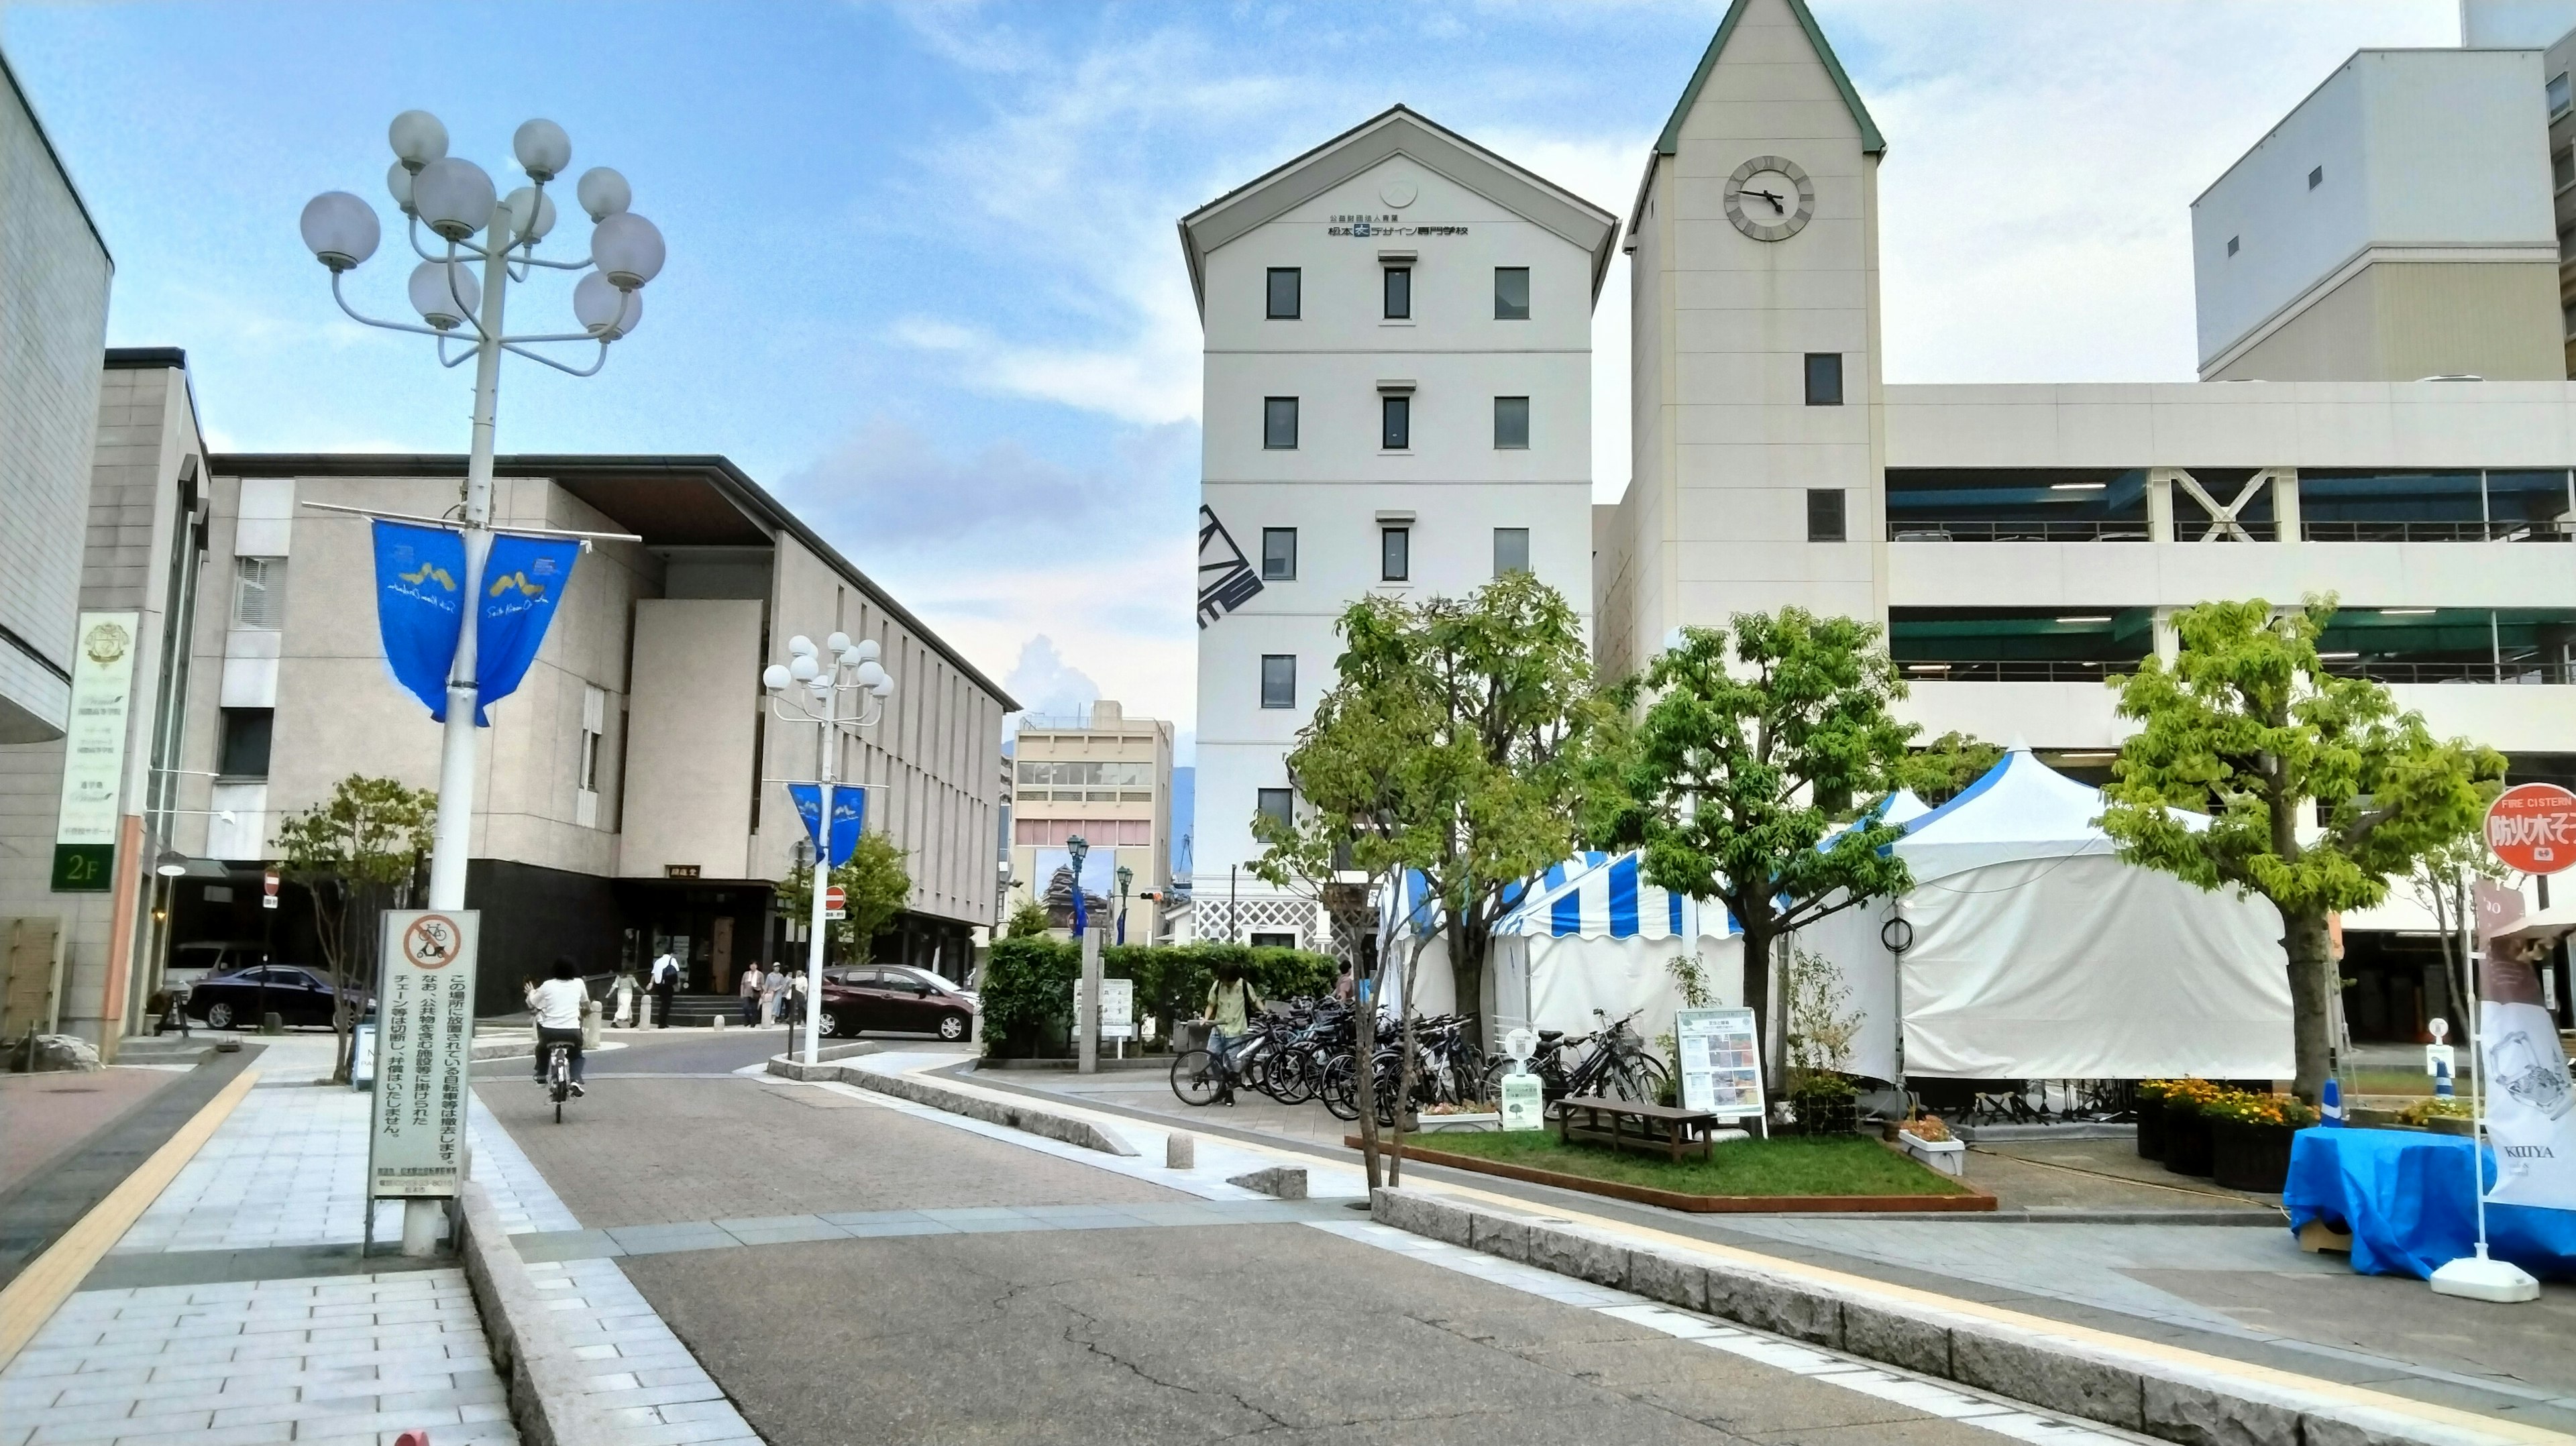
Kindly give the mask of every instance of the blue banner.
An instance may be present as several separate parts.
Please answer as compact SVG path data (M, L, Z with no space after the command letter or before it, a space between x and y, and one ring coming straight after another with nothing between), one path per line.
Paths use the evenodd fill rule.
M836 867L848 861L864 828L866 791L860 786L836 786L834 791L832 836L829 865ZM791 783L786 785L810 839L819 845L820 785Z
M562 594L571 579L580 544L575 539L496 535L485 565L483 593L477 618L477 726L489 726L486 707L516 690L539 649Z
M385 657L398 682L427 705L434 719L444 718L448 676L461 635L462 581L466 571L464 537L458 531L373 521L379 623Z

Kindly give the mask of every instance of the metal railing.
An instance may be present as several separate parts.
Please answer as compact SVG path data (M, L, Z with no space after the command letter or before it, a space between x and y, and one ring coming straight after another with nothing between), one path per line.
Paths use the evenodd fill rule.
M2576 534L2576 526L2558 519L2536 521L2519 519L2480 521L2305 521L2301 533L2306 540L2321 542L2441 542L2524 541L2565 542Z
M1888 540L1896 542L2040 542L2149 541L2145 520L2041 521L1929 520L1890 520Z
M2499 664L2489 661L2414 662L2331 658L2322 661L2331 675L2400 684L2492 684L2551 685L2576 683L2576 667L2527 659ZM1899 670L1911 682L2102 682L2135 673L2140 663L2135 659L2103 661L2047 660L1989 660L1899 661Z
M2456 684L2556 685L2575 681L2565 665L2522 660L2497 663L2490 661L2411 662L2326 658L2323 665L2331 675L2398 684Z
M2512 520L2482 521L2304 521L2300 536L2312 542L2563 542L2576 538L2576 520ZM2143 542L2151 540L2144 520L2024 521L1891 519L1887 538L1893 542ZM2198 542L2213 524L2206 518L2177 518L2177 542ZM2278 530L2270 520L2250 520L2237 523L2254 541L2275 541Z
M2138 659L2111 661L2021 660L1972 660L1899 662L1899 668L1907 679L1917 682L2099 682L2136 672Z

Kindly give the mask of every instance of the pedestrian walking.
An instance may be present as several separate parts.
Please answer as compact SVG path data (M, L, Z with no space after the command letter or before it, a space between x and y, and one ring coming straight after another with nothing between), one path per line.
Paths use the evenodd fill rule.
M804 972L798 972L787 976L785 1013L786 1021L791 1028L802 1023L806 1015L807 981Z
M773 962L768 969L763 982L762 1005L765 1019L772 1024L783 1023L783 1007L782 996L786 986L786 977L777 963Z
M641 991L641 981L630 964L619 972L613 986L615 1001L614 1025L620 1028L631 1027Z
M668 1028L674 998L680 980L681 964L667 945L653 963L652 986L655 1028Z
M1348 1003L1354 998L1354 977L1351 963L1345 962L1340 965L1338 974L1333 990L1334 997L1344 1003Z
M740 1022L747 1027L755 1025L761 996L761 973L756 965L745 969L742 973L738 990L740 997Z
M1218 1097L1218 1103L1233 1104L1233 1067L1229 1049L1231 1041L1248 1033L1248 1014L1261 1004L1259 997L1244 978L1241 964L1228 962L1217 965L1217 977L1210 990L1204 1014L1212 1023L1207 1048L1220 1063L1224 1086Z

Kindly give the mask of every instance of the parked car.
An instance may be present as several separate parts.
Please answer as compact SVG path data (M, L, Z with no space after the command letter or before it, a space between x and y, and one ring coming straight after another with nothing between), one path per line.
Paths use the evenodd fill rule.
M266 947L258 941L203 941L178 944L173 947L163 976L165 987L182 992L204 978L243 970L265 961Z
M277 1013L286 1025L330 1025L338 994L327 976L318 970L287 964L260 964L206 976L191 987L184 1007L189 1016L217 1029L257 1027L262 1011ZM360 990L359 1006L363 1010L366 1002Z
M825 971L818 1031L827 1037L848 1037L864 1032L928 1033L949 1041L964 1040L971 1034L978 998L932 973L903 966L839 966Z

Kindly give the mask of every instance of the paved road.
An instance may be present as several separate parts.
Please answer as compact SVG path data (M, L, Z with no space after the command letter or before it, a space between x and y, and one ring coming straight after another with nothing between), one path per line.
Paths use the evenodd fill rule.
M2000 1446L2001 1434L1743 1355L1773 1344L1737 1336L1735 1352L1603 1311L1609 1297L1558 1277L1540 1277L1557 1300L1467 1270L1522 1270L1478 1256L1403 1253L1426 1243L1371 1228L1355 1213L1347 1221L1118 1228L1013 1224L905 1236L815 1240L630 1254L618 1263L772 1446L854 1443L1272 1441L1306 1443L1780 1442ZM756 1080L606 1079L557 1127L533 1090L487 1081L478 1091L585 1227L951 1207L1089 1206L1149 1213L1192 1198L1150 1180L975 1134L852 1095ZM2069 1429L2068 1442L2108 1440Z

